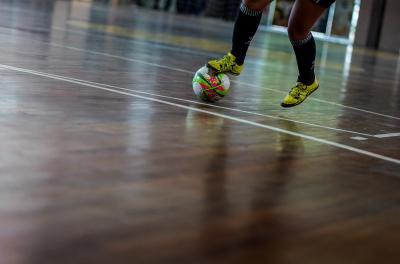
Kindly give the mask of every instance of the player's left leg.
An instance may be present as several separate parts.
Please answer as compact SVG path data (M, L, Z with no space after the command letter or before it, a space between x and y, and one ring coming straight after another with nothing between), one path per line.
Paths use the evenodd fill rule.
M301 103L312 93L319 88L319 83L315 76L314 69L316 54L316 48L315 41L310 31L313 26L334 0L296 0L291 13L289 21L288 30L289 37L295 53L298 66L299 74L297 84L293 87L289 93L284 99L281 105L284 107L290 107L295 106Z
M219 59L211 60L208 62L207 66L216 72L229 73L234 75L238 75L242 72L243 66L248 49L253 38L256 33L259 26L264 8L268 6L272 0L243 0L242 2L235 22L232 40L232 49L223 57Z

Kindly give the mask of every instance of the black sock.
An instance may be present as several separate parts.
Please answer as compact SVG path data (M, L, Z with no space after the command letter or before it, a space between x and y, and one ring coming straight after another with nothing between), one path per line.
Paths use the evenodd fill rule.
M303 40L291 41L296 56L299 73L298 81L308 85L312 84L314 82L315 78L314 68L316 55L316 46L315 41L311 33Z
M233 35L232 44L232 48L231 53L236 57L236 61L239 65L243 64L250 44L257 30L261 20L262 16L262 10L253 10L248 8L243 2L240 7L239 13L236 19Z

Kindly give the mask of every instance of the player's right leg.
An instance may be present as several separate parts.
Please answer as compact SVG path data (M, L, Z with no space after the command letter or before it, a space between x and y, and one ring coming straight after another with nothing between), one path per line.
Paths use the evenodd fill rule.
M209 61L207 65L208 67L217 72L228 73L235 75L239 75L241 73L246 55L251 42L257 30L261 20L263 10L267 7L272 0L243 0L237 17L235 23L232 41L232 50L226 54L223 58Z
M310 31L312 27L334 1L332 0L312 0L296 0L290 15L288 28L289 38L293 46L299 71L297 82L292 88L281 104L282 107L292 107L300 104L310 95L319 88L319 83L315 76L314 69L316 54L316 45L313 37Z

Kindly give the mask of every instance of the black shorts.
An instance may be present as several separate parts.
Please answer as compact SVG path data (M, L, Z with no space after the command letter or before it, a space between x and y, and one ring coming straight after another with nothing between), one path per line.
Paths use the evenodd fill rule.
M319 5L326 7L330 7L336 0L312 0Z

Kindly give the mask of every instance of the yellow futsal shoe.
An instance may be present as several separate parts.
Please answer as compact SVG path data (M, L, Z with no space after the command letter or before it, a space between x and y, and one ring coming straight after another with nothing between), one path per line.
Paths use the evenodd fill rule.
M238 65L236 62L236 57L232 54L230 52L222 58L218 60L212 60L207 63L207 66L213 70L217 73L226 73L234 75L240 75L241 72L243 68L243 65Z
M281 104L282 107L292 107L300 104L310 95L319 88L319 83L317 79L310 85L305 85L305 84L301 82L297 82L297 83L291 90L287 96L286 96Z

